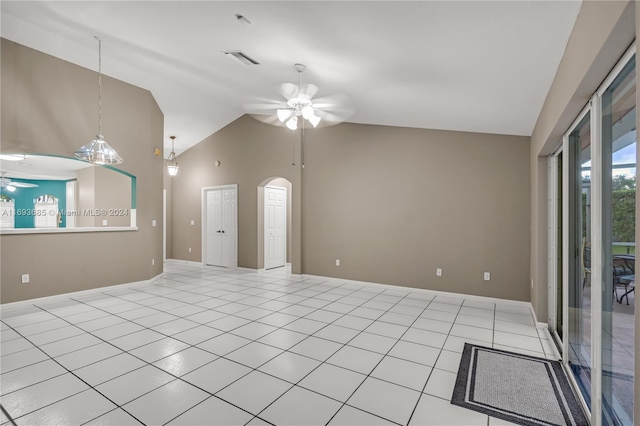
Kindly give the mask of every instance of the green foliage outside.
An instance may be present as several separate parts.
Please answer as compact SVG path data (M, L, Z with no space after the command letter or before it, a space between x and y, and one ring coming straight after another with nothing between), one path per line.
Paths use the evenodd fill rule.
M612 191L613 217L612 231L613 241L618 242L635 242L635 207L636 193L635 189L621 189Z
M612 204L613 208L612 213L612 240L615 242L628 243L635 242L635 206L636 200L635 177L631 178L623 175L618 175L613 178L612 185L613 189L612 194ZM635 253L635 247L617 246L613 245L613 254L618 254ZM586 219L586 194L582 193L582 217ZM582 228L583 237L586 237L586 221L583 219Z
M635 177L629 177L625 175L616 175L612 181L612 186L613 190L635 190Z

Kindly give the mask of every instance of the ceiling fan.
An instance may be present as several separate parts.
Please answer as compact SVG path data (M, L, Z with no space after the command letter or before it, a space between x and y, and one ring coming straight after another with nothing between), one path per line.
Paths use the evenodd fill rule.
M307 67L302 64L295 64L294 67L298 74L298 84L290 83L282 83L278 89L281 99L259 99L254 102L245 103L245 110L255 118L268 124L285 126L292 130L303 128L306 119L313 127L335 125L348 119L356 111L351 100L346 94L338 94L314 98L320 89L313 84L302 84L302 74Z
M31 188L38 187L38 185L29 183L12 181L12 179L5 177L6 172L2 172L0 179L0 188L5 189L9 192L15 192L17 188Z

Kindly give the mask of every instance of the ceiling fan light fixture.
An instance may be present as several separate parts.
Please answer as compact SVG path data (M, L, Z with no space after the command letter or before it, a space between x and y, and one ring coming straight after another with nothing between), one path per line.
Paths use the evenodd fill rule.
M296 130L297 128L297 124L298 120L296 116L294 116L286 122L286 126L290 129L292 130Z
M308 106L304 106L301 110L302 115L305 119L309 120L315 115L315 111L313 107L310 105L306 105Z
M281 122L285 122L291 115L292 111L288 109L278 109L277 112L277 116L280 121Z
M309 118L308 117L308 121L312 124L314 128L317 127L317 126L321 120L321 117L314 115Z

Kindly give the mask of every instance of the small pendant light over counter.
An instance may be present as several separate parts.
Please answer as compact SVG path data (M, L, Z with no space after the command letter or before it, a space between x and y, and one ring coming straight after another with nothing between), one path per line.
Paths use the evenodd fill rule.
M174 141L176 137L177 136L170 136L170 138L172 142L172 149L165 163L166 166L169 174L172 178L177 175L179 167L176 159L176 155L174 151Z
M99 54L98 67L98 132L96 138L80 148L80 149L74 152L74 156L81 160L96 164L105 165L123 164L123 158L119 156L117 152L107 143L101 131L101 115L102 111L101 100L102 87L101 82L102 77L101 66L101 39L95 35L95 38L98 42L98 50Z

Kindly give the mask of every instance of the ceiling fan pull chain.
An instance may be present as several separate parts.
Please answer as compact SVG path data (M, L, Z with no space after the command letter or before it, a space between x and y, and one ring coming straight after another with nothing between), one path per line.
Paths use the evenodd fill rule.
M292 138L292 152L293 150L292 157L292 166L295 166L295 142L296 144L295 138Z

